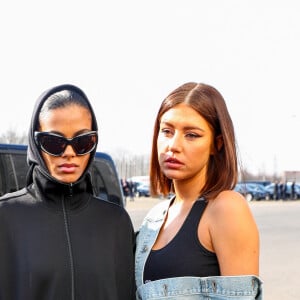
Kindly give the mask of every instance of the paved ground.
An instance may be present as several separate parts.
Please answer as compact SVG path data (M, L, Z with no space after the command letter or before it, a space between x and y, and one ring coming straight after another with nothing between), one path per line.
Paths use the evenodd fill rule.
M300 274L300 216L300 200L296 201L255 201L249 203L259 228L261 243L260 268L260 275L264 282L264 300L300 300L300 286L299 282ZM149 209L157 203L161 201L160 199L146 198L136 198L134 202L128 202L126 208L132 219L135 229L138 229L145 215Z
M157 198L141 197L137 197L136 196L135 201L129 201L129 197L127 200L126 208L130 215L131 215L133 224L136 230L137 230L146 214L150 209L152 207L156 204L160 202L161 200Z

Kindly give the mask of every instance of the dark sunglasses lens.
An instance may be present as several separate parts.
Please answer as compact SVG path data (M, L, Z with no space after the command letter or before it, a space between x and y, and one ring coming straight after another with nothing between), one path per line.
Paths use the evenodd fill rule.
M65 139L57 136L46 135L42 135L39 137L39 141L42 148L47 152L54 155L59 155L64 152L65 146L66 148L66 143Z
M94 149L95 146L97 141L97 137L96 134L87 134L89 135L84 135L74 138L72 144L77 154L80 155L86 154L90 152Z

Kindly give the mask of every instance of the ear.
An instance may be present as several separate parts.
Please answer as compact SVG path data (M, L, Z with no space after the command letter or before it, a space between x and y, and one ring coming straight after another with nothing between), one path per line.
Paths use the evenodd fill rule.
M219 152L222 149L223 145L223 139L222 135L219 135L215 137L215 140L212 151L211 152L212 156L213 155L217 152L215 151Z
M223 145L224 144L222 135L218 135L216 138L216 144L215 142L218 151L220 151L222 149Z

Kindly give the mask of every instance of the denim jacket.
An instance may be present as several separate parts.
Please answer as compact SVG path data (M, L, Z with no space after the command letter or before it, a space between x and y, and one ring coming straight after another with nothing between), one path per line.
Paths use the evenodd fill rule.
M147 214L137 235L137 243L135 261L135 274L137 290L136 295L136 300L156 300L160 299L177 300L202 300L206 299L215 300L237 299L242 300L262 300L262 282L259 277L250 275L236 276L226 276L194 277L190 276L169 278L143 283L143 276L145 264L148 256L156 239L165 217L170 203L169 199L155 206L148 214Z

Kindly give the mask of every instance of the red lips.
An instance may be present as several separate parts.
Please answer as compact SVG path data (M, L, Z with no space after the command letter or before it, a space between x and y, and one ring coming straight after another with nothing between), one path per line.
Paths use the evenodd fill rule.
M77 167L79 167L75 164L71 164L65 163L63 165L62 163L59 167L62 172L66 173L70 174L68 173L73 173L75 172Z
M173 169L178 169L184 164L181 161L173 157L167 157L164 161L164 163L165 167Z
M165 162L176 163L183 164L177 159L172 157L168 157L170 158L165 159Z
M71 163L73 164L63 163L65 164L61 164L60 167L65 167L68 168L75 167L78 165Z

